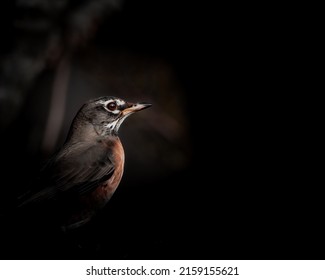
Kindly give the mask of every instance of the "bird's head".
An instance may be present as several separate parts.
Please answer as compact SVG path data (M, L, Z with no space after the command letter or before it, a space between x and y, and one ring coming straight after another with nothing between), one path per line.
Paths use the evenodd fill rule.
M82 106L77 115L72 126L72 130L80 129L80 125L90 124L94 127L97 134L102 136L109 135L117 135L120 126L125 119L132 114L139 111L152 106L148 103L133 103L127 102L119 98L110 96L103 97L88 101L87 103Z

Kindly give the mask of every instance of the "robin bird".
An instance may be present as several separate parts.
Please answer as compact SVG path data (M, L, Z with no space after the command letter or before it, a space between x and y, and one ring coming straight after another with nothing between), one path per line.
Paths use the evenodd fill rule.
M81 108L76 115L72 123L65 142L62 147L45 165L41 170L37 185L20 199L19 208L28 206L47 205L56 205L55 210L56 218L63 230L75 229L89 222L98 211L105 206L116 190L122 178L124 167L124 150L118 135L119 128L125 119L132 114L148 107L152 104L144 103L129 103L119 98L108 96L88 101Z

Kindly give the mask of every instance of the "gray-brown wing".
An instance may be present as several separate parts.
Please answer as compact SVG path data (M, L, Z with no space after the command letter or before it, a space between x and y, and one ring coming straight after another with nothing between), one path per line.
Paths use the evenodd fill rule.
M101 183L109 179L114 170L114 166L111 160L111 150L106 146L100 144L94 145L86 143L78 143L71 147L70 145L69 149L64 148L56 155L51 159L41 172L39 188L30 192L21 204L22 205L32 202L41 201L61 197L65 195L81 195L91 191L97 187Z

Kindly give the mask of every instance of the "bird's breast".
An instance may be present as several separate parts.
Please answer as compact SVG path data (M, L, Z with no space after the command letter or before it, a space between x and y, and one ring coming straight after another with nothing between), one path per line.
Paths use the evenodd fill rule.
M115 168L114 172L110 178L107 182L107 189L110 191L114 192L119 184L123 175L124 167L125 156L123 147L119 139L118 140L114 142L114 147L112 150L112 158Z
M97 201L99 207L103 207L107 203L114 193L118 186L122 178L123 173L124 169L124 162L125 158L123 146L118 138L112 142L108 143L110 151L110 158L114 166L114 170L112 175L107 181L102 183L92 194L93 198Z

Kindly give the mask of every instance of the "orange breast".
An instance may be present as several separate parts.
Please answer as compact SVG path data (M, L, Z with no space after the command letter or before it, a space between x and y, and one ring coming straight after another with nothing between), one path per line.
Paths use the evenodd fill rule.
M113 157L115 168L115 170L112 176L108 181L107 188L110 192L114 192L119 184L121 180L123 174L124 168L124 163L125 159L124 150L122 145L119 139L113 143L115 146L113 150Z
M112 196L117 188L121 180L123 174L124 168L124 162L125 158L124 153L124 149L118 137L114 141L110 141L106 143L112 151L111 159L114 165L114 171L112 175L108 180L95 190L91 193L91 199L93 206L98 206L94 208L100 208L104 206L109 200Z

